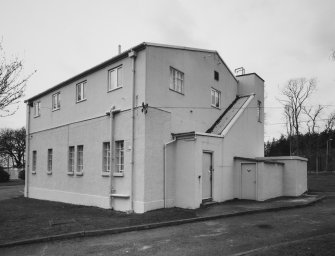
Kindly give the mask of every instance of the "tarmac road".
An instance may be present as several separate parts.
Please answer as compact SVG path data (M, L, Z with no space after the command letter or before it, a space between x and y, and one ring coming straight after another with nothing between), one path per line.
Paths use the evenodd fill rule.
M265 255L269 256L278 255L303 255L307 256L328 255L335 255L335 198L330 198L309 207L274 212L254 214L187 224L150 230L87 238L83 238L13 247L0 249L0 255L111 255L220 255Z

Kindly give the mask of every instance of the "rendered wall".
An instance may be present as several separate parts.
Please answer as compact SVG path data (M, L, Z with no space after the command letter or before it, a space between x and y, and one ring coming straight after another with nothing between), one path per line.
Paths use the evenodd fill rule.
M237 93L237 82L225 65L221 63L217 54L205 52L200 52L176 49L171 49L156 47L147 47L147 73L146 102L151 106L160 108L171 112L171 132L176 133L194 131L205 132L223 112L235 98ZM184 73L184 94L178 93L170 89L170 66L179 70ZM221 91L221 109L211 107L211 87ZM219 81L214 80L214 71L219 71Z

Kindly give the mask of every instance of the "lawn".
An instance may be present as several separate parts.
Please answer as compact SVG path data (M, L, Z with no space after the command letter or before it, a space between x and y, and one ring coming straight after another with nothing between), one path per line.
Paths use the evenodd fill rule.
M318 174L308 174L308 187L309 191L314 192L335 192L335 173L320 173Z
M11 242L22 239L29 239L72 232L84 231L113 228L144 224L165 221L196 217L195 211L177 208L173 208L150 211L143 214L129 214L93 207L82 206L46 201L20 197L20 198L4 200L0 202L0 244Z

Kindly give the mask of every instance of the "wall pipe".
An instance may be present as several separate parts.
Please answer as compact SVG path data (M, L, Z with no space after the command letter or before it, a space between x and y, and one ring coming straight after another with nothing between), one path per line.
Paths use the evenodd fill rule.
M166 171L167 167L166 162L166 150L167 146L175 142L176 140L176 138L172 139L174 140L168 142L164 144L164 148L163 161L163 196L164 204L164 208L166 208L166 193L167 195L166 186Z
M30 168L29 161L30 161L29 157L30 143L29 139L30 129L30 104L32 103L27 102L26 109L27 120L26 123L26 153L25 172L25 197L28 197L29 195L29 166Z
M132 93L131 120L131 166L130 177L131 187L130 185L131 190L130 195L131 207L131 211L134 211L134 183L133 179L134 173L133 175L134 169L134 161L135 141L135 98L136 90L135 92L136 87L135 78L135 72L136 72L135 68L136 52L132 50L128 53L128 57L132 59Z

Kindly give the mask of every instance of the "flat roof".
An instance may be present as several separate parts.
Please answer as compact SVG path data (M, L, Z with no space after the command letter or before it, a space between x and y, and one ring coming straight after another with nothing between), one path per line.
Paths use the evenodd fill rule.
M235 76L238 78L239 77L251 75L255 75L264 82L266 81L257 74L258 73L252 72L254 73L249 73Z
M237 83L238 81L232 72L223 60L218 52L214 50L209 50L197 48L178 46L173 45L161 44L147 42L143 42L101 63L70 78L54 86L49 88L46 90L31 97L24 101L26 103L32 102L38 98L69 84L84 77L113 63L127 57L130 51L140 51L144 49L148 46L165 48L181 50L212 53L217 54L219 58L222 63L228 70Z

